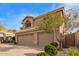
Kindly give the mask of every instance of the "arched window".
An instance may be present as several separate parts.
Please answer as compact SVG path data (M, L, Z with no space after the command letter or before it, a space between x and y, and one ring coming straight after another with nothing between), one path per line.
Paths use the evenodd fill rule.
M28 19L25 24L25 28L31 27L31 23Z

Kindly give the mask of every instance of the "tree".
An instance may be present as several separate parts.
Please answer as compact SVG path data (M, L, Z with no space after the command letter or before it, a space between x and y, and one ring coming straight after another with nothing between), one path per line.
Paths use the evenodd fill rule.
M15 33L17 31L14 29L9 29L8 32Z
M77 19L79 15L78 14L77 10L76 10L71 9L66 11L68 14L65 15L67 16L69 20L66 24L67 28L66 26L67 30L73 30L75 28L73 27L78 27L79 26L79 22L77 22Z
M64 34L63 30L61 34L59 31L57 31L57 28L59 30L60 26L64 23L66 23L69 20L64 15L61 16L61 14L60 13L54 13L54 14L51 14L51 15L49 14L44 17L43 20L41 21L41 23L40 23L40 27L42 30L45 30L46 32L53 32L54 33L54 40L56 40L57 38L58 41L60 46L60 50L62 48L62 45L61 44L62 44L62 37L61 36L63 36ZM61 37L61 38L60 37Z
M40 27L41 29L46 31L47 32L53 32L54 34L54 40L56 40L56 38L59 43L59 48L62 49L62 40L65 39L65 34L64 36L65 32L67 32L69 30L74 28L75 27L79 26L79 24L76 20L78 17L78 13L75 11L71 10L70 13L68 10L69 15L65 14L61 16L60 13L57 13L45 15L46 16L42 18L44 19L40 22ZM61 27L64 29L66 30L62 30L62 32L61 33L56 30L59 29L61 25L64 25L64 27Z
M4 31L11 32L15 33L17 31L14 29L10 29L4 28L6 27L1 24L0 25L0 31Z
M0 23L0 31L6 30L6 28L2 25Z

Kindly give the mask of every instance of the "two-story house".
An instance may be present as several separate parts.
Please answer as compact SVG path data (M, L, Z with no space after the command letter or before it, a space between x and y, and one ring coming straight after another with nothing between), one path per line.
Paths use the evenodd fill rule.
M44 31L40 30L39 25L41 20L43 20L43 16L44 17L49 14L53 14L58 13L61 15L61 18L63 14L64 16L64 7L57 9L53 11L47 13L40 16L35 17L31 16L26 16L23 20L21 24L21 26L20 31L16 33L16 38L17 44L21 45L25 45L38 46L44 46L51 42L56 41L55 39L54 41L54 37L53 33L48 33ZM61 30L60 29L56 30L59 31L59 30L62 31L64 26L63 24L61 27ZM60 18L60 20L61 20L61 19Z

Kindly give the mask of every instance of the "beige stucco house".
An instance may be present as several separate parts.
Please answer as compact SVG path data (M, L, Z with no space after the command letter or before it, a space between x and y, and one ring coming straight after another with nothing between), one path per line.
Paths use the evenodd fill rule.
M45 16L50 14L59 13L61 16L62 18L64 15L64 7L57 9L53 11L47 13L40 16L35 17L31 16L26 16L23 20L21 24L21 26L20 31L16 33L16 40L17 44L22 45L35 46L44 46L51 42L57 41L53 39L55 38L54 37L53 33L48 33L42 30L40 30L39 25L41 20L42 22L43 18L44 16L45 18ZM57 31L62 32L63 31L64 23L60 26L61 27L57 29ZM60 20L61 20L61 19L60 18Z

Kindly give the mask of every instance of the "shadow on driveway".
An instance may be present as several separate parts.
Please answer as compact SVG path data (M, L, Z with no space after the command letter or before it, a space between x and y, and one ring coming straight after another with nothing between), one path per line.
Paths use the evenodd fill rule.
M36 53L26 53L23 55L28 56L36 56Z

